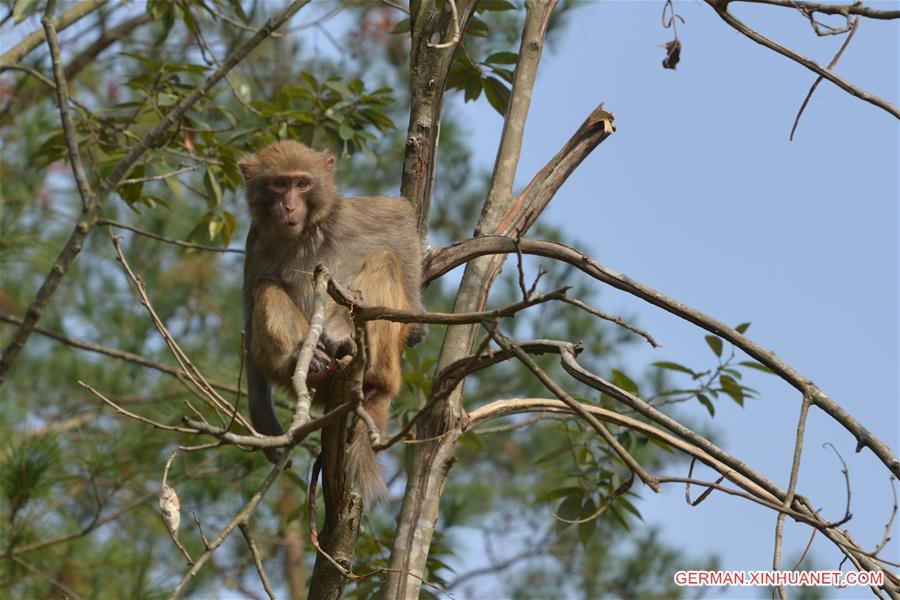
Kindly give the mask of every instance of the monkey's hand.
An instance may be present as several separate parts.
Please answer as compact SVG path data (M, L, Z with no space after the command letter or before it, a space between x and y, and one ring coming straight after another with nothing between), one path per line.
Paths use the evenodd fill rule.
M313 355L310 365L307 381L314 384L321 382L333 374L336 369L336 363L329 353L324 340L320 338Z
M427 324L422 323L418 323L411 327L409 335L406 342L406 347L413 347L424 341L428 333L428 328Z
M348 335L336 335L326 332L322 337L329 356L338 362L345 357L354 355L356 351L356 344L352 337Z

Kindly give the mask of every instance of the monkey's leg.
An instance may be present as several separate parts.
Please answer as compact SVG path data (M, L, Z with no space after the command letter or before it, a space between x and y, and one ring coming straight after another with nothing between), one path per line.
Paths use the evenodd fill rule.
M278 384L290 388L290 379L294 369L295 352L303 340L308 330L309 324L306 317L279 284L271 281L261 281L255 290L251 326L251 336L250 351L255 363L265 375Z
M401 388L401 375L400 360L409 332L408 325L379 320L368 322L367 327L370 361L365 377L365 394L363 406L375 423L380 434L384 435L389 415L391 401ZM398 260L392 252L386 251L367 258L360 272L349 285L361 291L364 303L402 309L408 308L408 300L403 288ZM365 498L369 500L384 496L387 491L382 478L380 466L371 445L368 429L360 418L355 426L347 457L350 476L357 482Z
M309 328L308 320L279 284L269 281L262 281L254 291L253 308L247 328L249 350L247 358L248 390L251 421L258 432L268 435L279 435L284 432L274 412L270 380L291 390L291 381L300 347ZM309 381L325 378L331 362L324 349L318 348L310 371ZM276 450L266 450L265 454L270 461L277 462L280 453Z
M400 359L411 329L409 325L382 320L377 320L367 323L369 343L370 363L365 382L392 397L399 392L401 381ZM393 252L385 251L368 257L365 261L360 271L350 286L361 291L365 304L383 306L399 309L409 309L408 295L404 291L399 262Z

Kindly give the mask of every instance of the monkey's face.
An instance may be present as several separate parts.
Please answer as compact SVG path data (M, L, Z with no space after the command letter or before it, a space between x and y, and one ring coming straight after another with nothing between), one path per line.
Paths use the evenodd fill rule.
M277 232L286 237L297 237L301 235L308 224L311 215L316 213L321 203L317 192L313 175L304 171L296 171L282 173L269 178L266 185L266 194L269 199L269 207L272 225Z

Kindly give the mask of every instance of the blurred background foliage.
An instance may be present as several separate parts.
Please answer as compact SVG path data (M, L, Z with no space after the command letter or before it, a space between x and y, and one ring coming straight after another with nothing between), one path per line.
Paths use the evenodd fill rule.
M114 414L76 382L84 381L135 413L176 424L192 398L178 379L126 360L75 348L43 335L33 335L2 391L0 476L3 565L0 596L18 598L58 597L65 588L85 598L154 598L167 596L186 568L156 510L163 464L177 445L197 442ZM240 249L248 225L236 162L242 153L286 137L337 153L339 181L347 194L396 194L402 165L408 106L408 19L388 3L346 0L314 3L243 62L134 167L101 216L171 238L224 249ZM468 597L677 597L671 574L680 567L714 567L715 557L697 557L663 544L641 521L635 493L608 500L627 472L586 426L575 420L519 417L466 433L446 491L423 594ZM60 34L81 150L95 188L117 159L281 4L277 2L222 0L108 2ZM226 387L237 385L241 339L241 254L186 249L106 226L97 227L39 324L49 331L172 366L174 362L115 261L109 234L122 235L123 249L170 331L206 376ZM68 164L54 94L27 72L12 69L0 75L0 202L0 314L21 317L81 210ZM490 172L471 161L463 102L488 102L501 114L505 111L523 12L507 0L482 0L450 78L433 202L430 242L438 246L472 234ZM617 361L617 350L640 339L568 306L545 304L504 325L507 334L584 341L586 365L659 402L700 401L712 412L720 394L741 402L752 395L719 342L710 342L716 366L699 374L673 362L631 374ZM195 514L209 537L231 518L268 471L261 455L230 447L178 455L170 475L183 507L181 539L193 554L203 550ZM308 472L319 441L310 439L250 522L277 590L287 597L303 597L313 559L304 512ZM384 459L393 498L368 514L354 572L386 566L411 448L395 447ZM243 540L230 539L192 583L193 597L263 597L251 558ZM395 428L409 418L428 392L443 331L434 326L426 342L405 354L406 385L395 405ZM511 361L467 381L465 404L470 408L500 397L547 396L540 383ZM2 1L4 50L38 28L43 2ZM542 290L572 284L575 297L597 303L596 290L568 267L526 260L531 278L543 266ZM621 429L619 440L650 470L676 459L665 448ZM428 287L425 304L432 310L450 310L457 282L453 273ZM515 300L519 293L514 258L490 297L494 306ZM547 36L550 48L578 6L563 2ZM49 75L49 54L43 44L23 58L22 65ZM374 576L350 588L350 597L373 596L381 582ZM533 236L570 242L564 229L540 224ZM566 379L566 386L589 402L607 405L607 400ZM671 386L665 372L676 372L691 383ZM4 346L13 328L8 321L0 326ZM552 359L541 365L559 376ZM58 14L75 5L61 1Z

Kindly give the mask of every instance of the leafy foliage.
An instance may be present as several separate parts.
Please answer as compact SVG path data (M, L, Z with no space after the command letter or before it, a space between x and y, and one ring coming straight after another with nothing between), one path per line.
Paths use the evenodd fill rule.
M35 335L4 388L0 459L4 548L8 549L2 595L45 598L57 591L10 555L85 596L154 598L167 595L185 567L154 508L163 466L175 445L197 443L116 415L76 383L83 380L134 412L164 424L177 424L193 398L177 379L122 358L87 352ZM101 216L130 223L164 237L235 248L248 228L239 193L241 153L290 137L340 154L342 187L370 194L395 189L406 140L394 125L407 120L403 22L385 8L347 2L344 45L336 56L317 51L299 35L263 46L187 114L133 168ZM548 418L524 428L524 417L465 433L429 556L426 595L452 583L465 590L466 551L480 542L472 532L481 530L487 544L516 548L524 531L544 542L510 567L517 576L507 592L516 597L575 593L593 598L602 589L622 595L673 596L667 572L682 556L636 526L641 517L634 491L619 493L627 472L590 430L574 422ZM71 61L108 26L145 9L153 18L98 56L71 82L78 143L95 190L129 149L204 78L237 42L264 21L269 3L201 0L152 0L145 4L126 4L72 29L64 39L64 62ZM14 92L0 111L4 151L0 165L0 312L21 316L69 231L80 205L66 165L67 151L52 96L25 103L15 90L33 85L26 73L9 79ZM240 256L184 249L118 230L127 257L146 285L158 315L201 371L223 388L237 384L241 343ZM115 262L106 232L97 228L42 319L46 329L169 366L174 363ZM548 303L503 326L508 335L585 339L592 368L607 372L623 388L661 399L695 399L710 404L722 394L739 401L752 396L738 367L760 367L727 355L718 339L717 367L700 373L672 362L656 366L691 379L691 388L667 391L652 374L628 373L613 362L615 350L635 341L630 332L598 326L592 316ZM186 516L196 512L208 537L250 496L264 475L264 460L236 448L180 454L169 475L183 506L181 538L195 557L203 548L199 530ZM508 104L521 13L507 0L481 0L449 79L464 101L485 100L503 115ZM315 552L306 543L305 478L319 441L311 439L251 521L277 588L288 588L291 573L308 577ZM489 176L472 166L467 132L460 120L446 117L442 125L431 239L441 243L470 235ZM259 584L246 547L229 542L193 581L189 591L198 597L243 593ZM443 328L434 327L426 343L405 353L405 387L395 406L395 428L405 424L429 392ZM471 407L505 395L542 394L545 390L520 366L512 361L466 383L466 405ZM398 505L396 498L369 515L358 548L357 573L386 566ZM613 433L642 463L656 467L672 459L663 448L623 429ZM570 267L548 264L543 286L574 285L572 293L588 301L596 298ZM399 495L412 449L407 445L385 460L396 477L390 490ZM455 290L439 281L428 288L425 303L434 310L449 309ZM492 305L517 299L516 273L506 272L493 291ZM37 27L36 3L16 2L14 19L22 28ZM373 576L350 590L357 597L372 597L381 583ZM609 400L573 385L583 401L608 406ZM297 540L300 558L291 558L278 540ZM542 225L537 236L563 240L563 231ZM47 68L46 52L35 50L34 68ZM563 377L554 361L541 359L551 375Z

